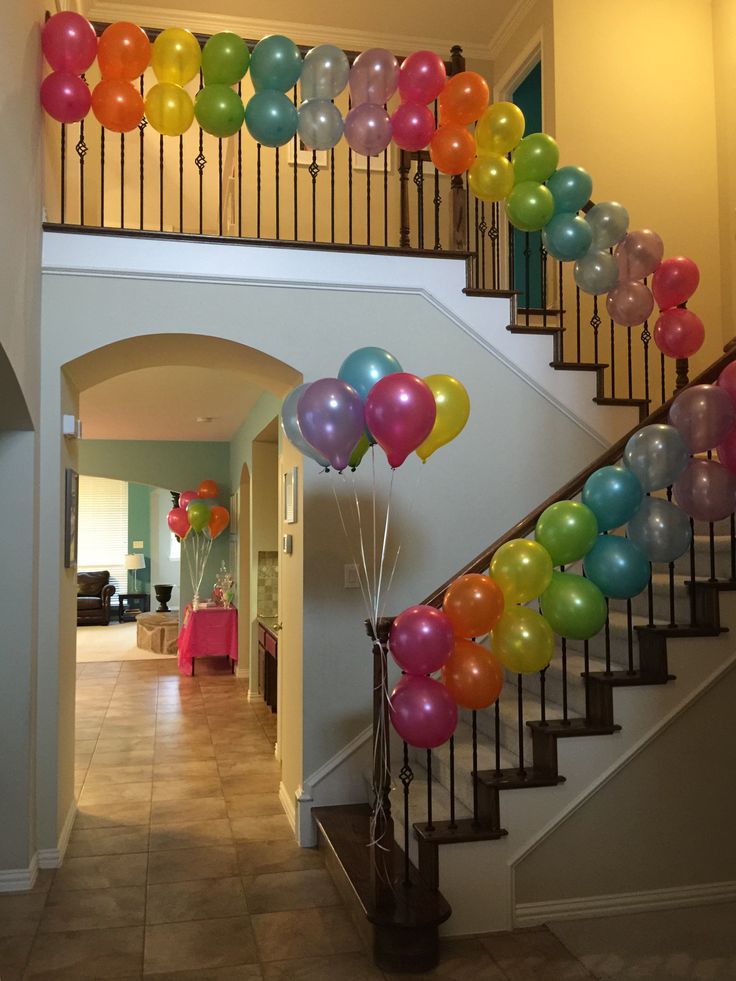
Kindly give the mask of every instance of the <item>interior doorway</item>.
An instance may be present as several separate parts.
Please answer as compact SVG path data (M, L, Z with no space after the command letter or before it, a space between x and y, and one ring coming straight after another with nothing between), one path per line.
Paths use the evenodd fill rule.
M542 305L542 241L540 232L524 232L514 228L514 286L518 291L518 305L520 309L540 310ZM525 118L525 136L542 131L542 70L541 61L537 60L511 93L510 100L520 108Z

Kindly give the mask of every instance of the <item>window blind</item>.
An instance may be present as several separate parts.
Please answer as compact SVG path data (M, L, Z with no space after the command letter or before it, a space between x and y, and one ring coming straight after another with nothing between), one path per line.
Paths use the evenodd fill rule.
M118 593L128 593L128 581L125 559L128 549L128 482L111 479L79 475L78 553L78 570L83 571L108 570Z

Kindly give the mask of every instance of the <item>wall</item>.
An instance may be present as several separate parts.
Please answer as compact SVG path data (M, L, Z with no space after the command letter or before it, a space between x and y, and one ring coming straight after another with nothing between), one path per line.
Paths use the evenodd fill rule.
M725 324L733 324L736 311L736 6L729 0L712 0L716 127L717 135L720 223L720 245L721 299ZM725 334L734 333L726 328Z
M152 488L146 485L134 483L128 483L128 554L143 553L146 563L145 569L137 570L137 574L134 578L133 572L128 572L128 588L132 591L137 580L138 591L152 595L150 587L152 546L151 537L151 496ZM134 541L143 541L143 548L133 546Z
M169 491L153 487L150 497L151 557L151 583L168 583L173 585L172 595L168 605L171 610L181 609L179 584L180 576L180 561L170 559L170 533L167 523L167 515L173 503ZM156 608L155 596L152 596L152 609Z

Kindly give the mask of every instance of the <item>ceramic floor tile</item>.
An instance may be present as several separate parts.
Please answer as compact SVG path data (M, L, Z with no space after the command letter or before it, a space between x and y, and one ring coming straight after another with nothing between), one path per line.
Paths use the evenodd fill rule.
M0 976L3 981L21 981L33 941L33 936L9 936L0 938Z
M233 840L230 822L225 818L206 821L171 823L157 825L152 829L149 846L151 851L161 851L173 849L199 847L211 845L232 844Z
M181 849L151 853L148 866L148 880L149 884L234 876L238 874L237 860L234 846L216 846L212 847Z
M114 801L93 805L79 804L74 826L75 830L129 826L141 826L147 824L151 817L151 801L124 803Z
M385 976L373 964L369 956L361 953L314 958L308 958L268 963L263 966L263 981L383 981ZM417 975L401 975L402 979L412 981Z
M243 879L248 909L250 914L340 905L340 898L327 871L323 869L258 874Z
M187 823L225 818L227 817L226 803L222 795L211 797L198 798L187 801L183 804L181 800L164 800L154 801L151 806L151 825L173 823L171 822Z
M434 970L424 973L411 974L412 981L432 981L432 979L445 979L445 981L509 981L509 977L500 969L477 938L465 940L446 940L440 942L440 962ZM405 981L407 975L403 973L383 972L387 981Z
M33 936L38 925L46 899L44 892L29 892L25 893L6 895L0 895L0 937L23 936Z
M480 938L480 942L509 981L595 981L594 977L574 955L545 927L495 934Z
M153 764L136 765L122 764L109 766L100 764L95 761L90 770L87 783L91 786L100 787L112 784L143 782L153 779Z
M293 840L293 832L284 813L280 815L275 815L259 817L236 817L230 819L234 840L258 840L263 841L281 838Z
M145 897L145 885L124 887L52 893L44 910L39 929L42 933L55 933L67 931L142 925L144 921Z
M220 968L200 969L193 971L182 971L148 974L144 975L145 981L262 981L263 976L259 965L255 964L240 965Z
M217 879L208 878L199 880L149 885L146 909L146 921L150 924L156 924L182 921L228 917L244 915L248 912L243 887L240 879L232 877Z
M271 773L254 773L248 776L225 777L221 778L223 794L227 798L252 793L278 792L280 778L278 772Z
M156 780L182 779L204 777L219 777L218 765L214 759L198 760L186 761L179 763L158 763L154 765L153 775Z
M165 780L153 780L153 802L172 800L188 801L199 798L209 798L221 794L221 784L219 776L210 776Z
M361 949L360 941L347 913L343 908L331 907L327 908L257 914L251 917L261 962L312 957L323 957L333 954L356 952Z
M143 950L143 927L126 927L100 930L68 931L64 933L39 934L33 944L24 978L54 981L85 981L91 979L123 978L140 972Z
M66 859L84 856L95 856L146 852L149 846L148 841L149 830L147 825L136 827L123 826L119 827L73 830L65 855Z
M144 966L144 975L163 971L198 970L258 962L256 949L249 917L238 917L149 926L146 931Z
M89 790L85 787L79 799L79 806L84 807L91 805L106 803L115 804L119 803L146 802L151 800L152 790L152 781L130 783L93 785Z
M258 793L239 795L228 798L226 803L228 813L231 818L283 815L284 811L276 792Z
M250 876L259 874L322 868L324 864L321 853L316 849L302 848L292 839L285 839L239 842L236 846L237 860L241 875Z
M62 891L85 889L100 889L143 884L146 880L148 854L126 854L97 857L89 857L69 858L57 871L51 891L53 896Z

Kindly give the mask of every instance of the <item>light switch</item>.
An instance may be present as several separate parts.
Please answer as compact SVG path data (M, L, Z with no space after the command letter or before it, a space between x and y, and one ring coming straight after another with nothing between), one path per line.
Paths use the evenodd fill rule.
M293 546L293 536L290 534L284 534L282 540L282 550L285 554L290 555L292 554Z
M142 541L133 541L132 546L133 548L142 550L144 547L144 542Z

